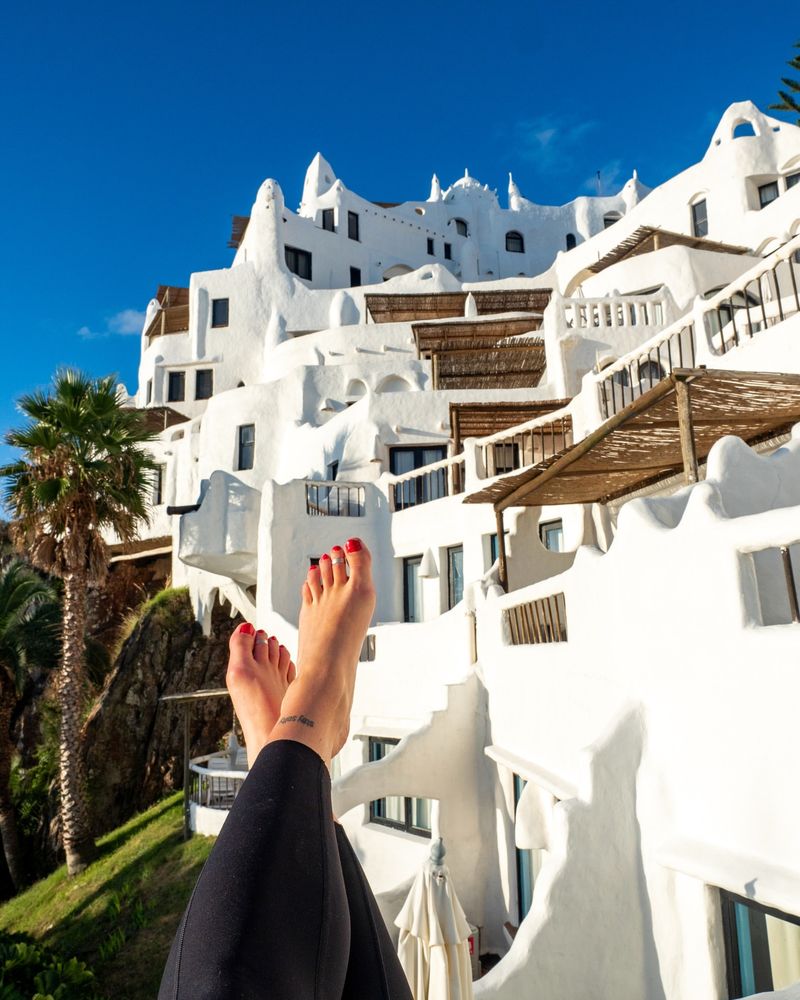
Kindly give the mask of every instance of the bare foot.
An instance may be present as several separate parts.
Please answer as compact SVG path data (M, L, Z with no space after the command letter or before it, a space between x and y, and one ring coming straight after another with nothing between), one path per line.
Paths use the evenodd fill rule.
M298 678L287 691L281 707L281 715L270 736L270 740L289 739L301 742L317 752L328 765L347 739L358 657L375 605L375 593L371 573L371 556L361 540L353 538L346 543L346 557L350 572L348 578L344 550L337 546L323 556L318 567L311 567L302 589L302 601L299 622Z
M263 630L255 631L253 624L245 623L235 630L230 639L230 655L226 678L226 682L238 718L241 723L248 756L248 762L251 767L266 742L279 716L280 707L288 688L295 678L296 671L288 650L273 636L269 638Z

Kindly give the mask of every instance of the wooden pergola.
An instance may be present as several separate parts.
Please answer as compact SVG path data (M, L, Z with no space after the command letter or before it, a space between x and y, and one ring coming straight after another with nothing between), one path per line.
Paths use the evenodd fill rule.
M671 246L676 245L713 252L740 255L751 253L748 248L715 241L700 237L670 231L648 226L641 226L612 250L593 264L587 266L586 270L595 274L623 260Z
M721 436L736 435L752 446L787 432L800 418L800 374L745 372L695 368L677 369L577 443L520 472L503 475L463 500L467 503L492 503L497 517L501 580L507 586L507 575L502 513L509 507L586 503L606 503L646 488L683 472L686 484L698 481L698 466Z
M489 315L515 312L541 314L549 302L552 290L548 288L519 288L491 291L453 292L402 294L388 294L378 293L365 295L367 311L374 323L409 322L464 317L467 295L472 293L478 315Z
M176 286L160 285L157 291L156 298L162 308L156 313L144 334L150 344L155 337L189 331L189 288Z
M449 413L451 433L454 443L454 454L459 454L463 449L463 441L469 437L482 438L490 436L559 409L568 404L568 399L539 401L520 401L480 403L450 403Z
M244 237L250 220L250 216L232 215L231 233L227 245L229 248L238 249Z

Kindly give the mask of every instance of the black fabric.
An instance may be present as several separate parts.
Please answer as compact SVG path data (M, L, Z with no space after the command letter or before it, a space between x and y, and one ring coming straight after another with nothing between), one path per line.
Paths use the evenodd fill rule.
M262 750L246 779L196 885L176 935L163 977L157 1000L412 1000L410 991L367 881L343 830L333 823L328 769L315 752L293 740L274 741Z

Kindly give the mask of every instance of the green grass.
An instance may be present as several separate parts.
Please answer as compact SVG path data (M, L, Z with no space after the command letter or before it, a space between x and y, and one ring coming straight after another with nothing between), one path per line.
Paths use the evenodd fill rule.
M188 587L166 588L160 591L127 614L123 621L111 653L112 663L118 658L124 644L131 635L138 624L150 614L159 615L165 628L172 631L193 622L194 618L189 600Z
M70 880L63 866L0 908L0 929L25 932L67 957L77 956L95 970L102 995L120 1000L154 1000L176 927L201 868L213 844L212 838L194 837L186 843L182 839L182 794L168 797L100 840L100 857L82 874Z

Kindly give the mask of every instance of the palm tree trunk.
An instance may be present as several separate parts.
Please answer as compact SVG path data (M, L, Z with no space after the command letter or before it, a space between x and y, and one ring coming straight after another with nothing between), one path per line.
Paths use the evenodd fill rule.
M84 681L84 658L87 578L83 568L64 574L62 657L58 688L61 715L59 752L62 830L68 873L74 875L85 869L96 856L96 846L92 837L86 801L86 786L83 761L80 748L81 711L85 688Z
M13 748L10 731L12 710L14 702L13 687L4 682L0 686L0 833L3 850L14 889L18 891L24 880L24 872L15 811L11 798L9 789Z

